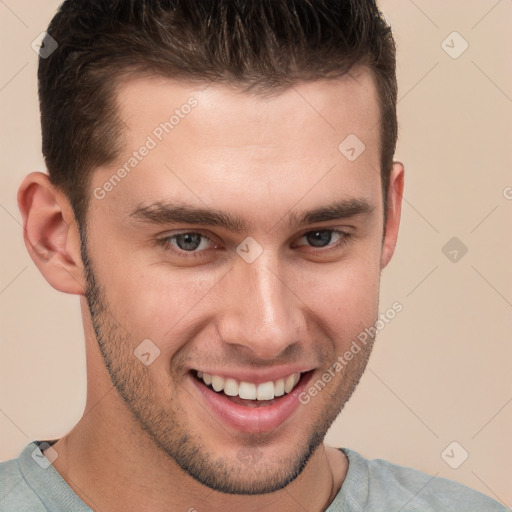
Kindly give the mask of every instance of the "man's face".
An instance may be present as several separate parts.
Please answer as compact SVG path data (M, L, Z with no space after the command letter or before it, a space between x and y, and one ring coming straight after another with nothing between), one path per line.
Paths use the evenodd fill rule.
M94 172L87 227L88 297L94 325L108 371L125 405L160 448L196 479L211 488L230 493L264 493L280 489L296 477L322 440L358 382L372 347L370 342L306 405L298 400L377 318L383 225L383 205L380 176L379 117L376 91L370 75L363 71L355 78L299 84L272 98L238 92L226 86L212 85L204 89L163 79L135 78L121 88L119 110L125 126L126 149L117 162ZM224 384L228 394L260 393L261 400L228 396L207 386L198 373L214 375L214 385ZM282 382L295 373L302 375L295 388L282 396Z

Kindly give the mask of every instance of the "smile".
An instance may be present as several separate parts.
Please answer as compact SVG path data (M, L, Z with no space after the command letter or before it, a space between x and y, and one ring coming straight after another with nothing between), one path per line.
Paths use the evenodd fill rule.
M279 378L272 380L267 379L273 375L238 375L237 378L210 373L204 371L192 370L189 375L198 400L210 414L206 416L205 421L211 414L215 421L214 425L219 422L226 428L245 433L270 432L287 423L304 407L299 401L298 397L314 374L313 370L302 372L295 372L281 376L273 374ZM263 377L268 380L262 381Z
M285 378L281 378L274 381L269 381L258 384L244 381L238 381L233 378L227 378L198 371L195 373L207 386L211 386L216 392L222 392L229 397L238 397L243 400L252 401L256 400L261 401L269 401L289 393L296 387L301 377L301 373L293 373Z

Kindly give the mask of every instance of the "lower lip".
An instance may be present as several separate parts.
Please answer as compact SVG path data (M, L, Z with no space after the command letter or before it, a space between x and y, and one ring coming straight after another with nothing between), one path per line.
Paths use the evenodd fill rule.
M200 394L208 409L225 424L241 432L250 433L270 432L278 427L294 413L301 404L298 398L305 388L312 375L312 371L302 376L298 384L292 392L276 399L273 404L266 406L252 407L235 404L222 393L216 392L191 375L191 380Z

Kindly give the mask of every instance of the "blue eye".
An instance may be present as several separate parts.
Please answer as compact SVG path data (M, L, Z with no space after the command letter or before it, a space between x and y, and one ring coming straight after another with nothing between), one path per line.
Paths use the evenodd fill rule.
M304 239L309 245L315 248L329 247L330 246L336 245L336 242L345 241L350 235L344 231L328 229L322 229L320 230L314 230L306 233L299 239ZM307 245L305 244L300 244L300 243L296 245Z
M205 257L210 252L209 249L218 249L219 245L211 238L205 234L198 232L189 231L174 234L158 239L158 244L167 250L179 256L186 257ZM298 238L298 242L294 243L293 247L298 247L307 246L312 250L319 249L318 253L324 254L327 250L331 249L336 250L342 243L346 243L351 234L344 231L333 229L317 229L305 233Z
M177 252L181 251L191 253L196 253L209 248L212 242L210 238L203 234L195 232L182 232L184 233L175 234L164 238L159 241L166 247L178 248Z
M201 245L202 238L200 234L196 233L187 233L183 234L177 235L174 238L178 247L183 250L188 251L193 251L199 248Z

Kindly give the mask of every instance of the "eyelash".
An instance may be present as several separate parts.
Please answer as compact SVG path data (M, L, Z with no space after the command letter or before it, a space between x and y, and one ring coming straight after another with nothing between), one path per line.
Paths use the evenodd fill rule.
M216 248L214 240L210 236L198 231L183 231L183 232L164 237L157 240L158 244L167 250L169 250L180 256L190 257L195 258L204 256L204 254L211 250ZM171 240L175 239L178 236L188 234L196 234L205 239L214 245L214 247L198 251L184 251L172 245ZM332 234L341 236L340 238L335 244L317 248L313 246L305 246L315 249L324 254L337 249L343 244L347 245L352 234L342 230L325 228L323 229L309 230L300 235L299 240L309 234L321 231L326 231ZM301 245L300 247L305 247Z

